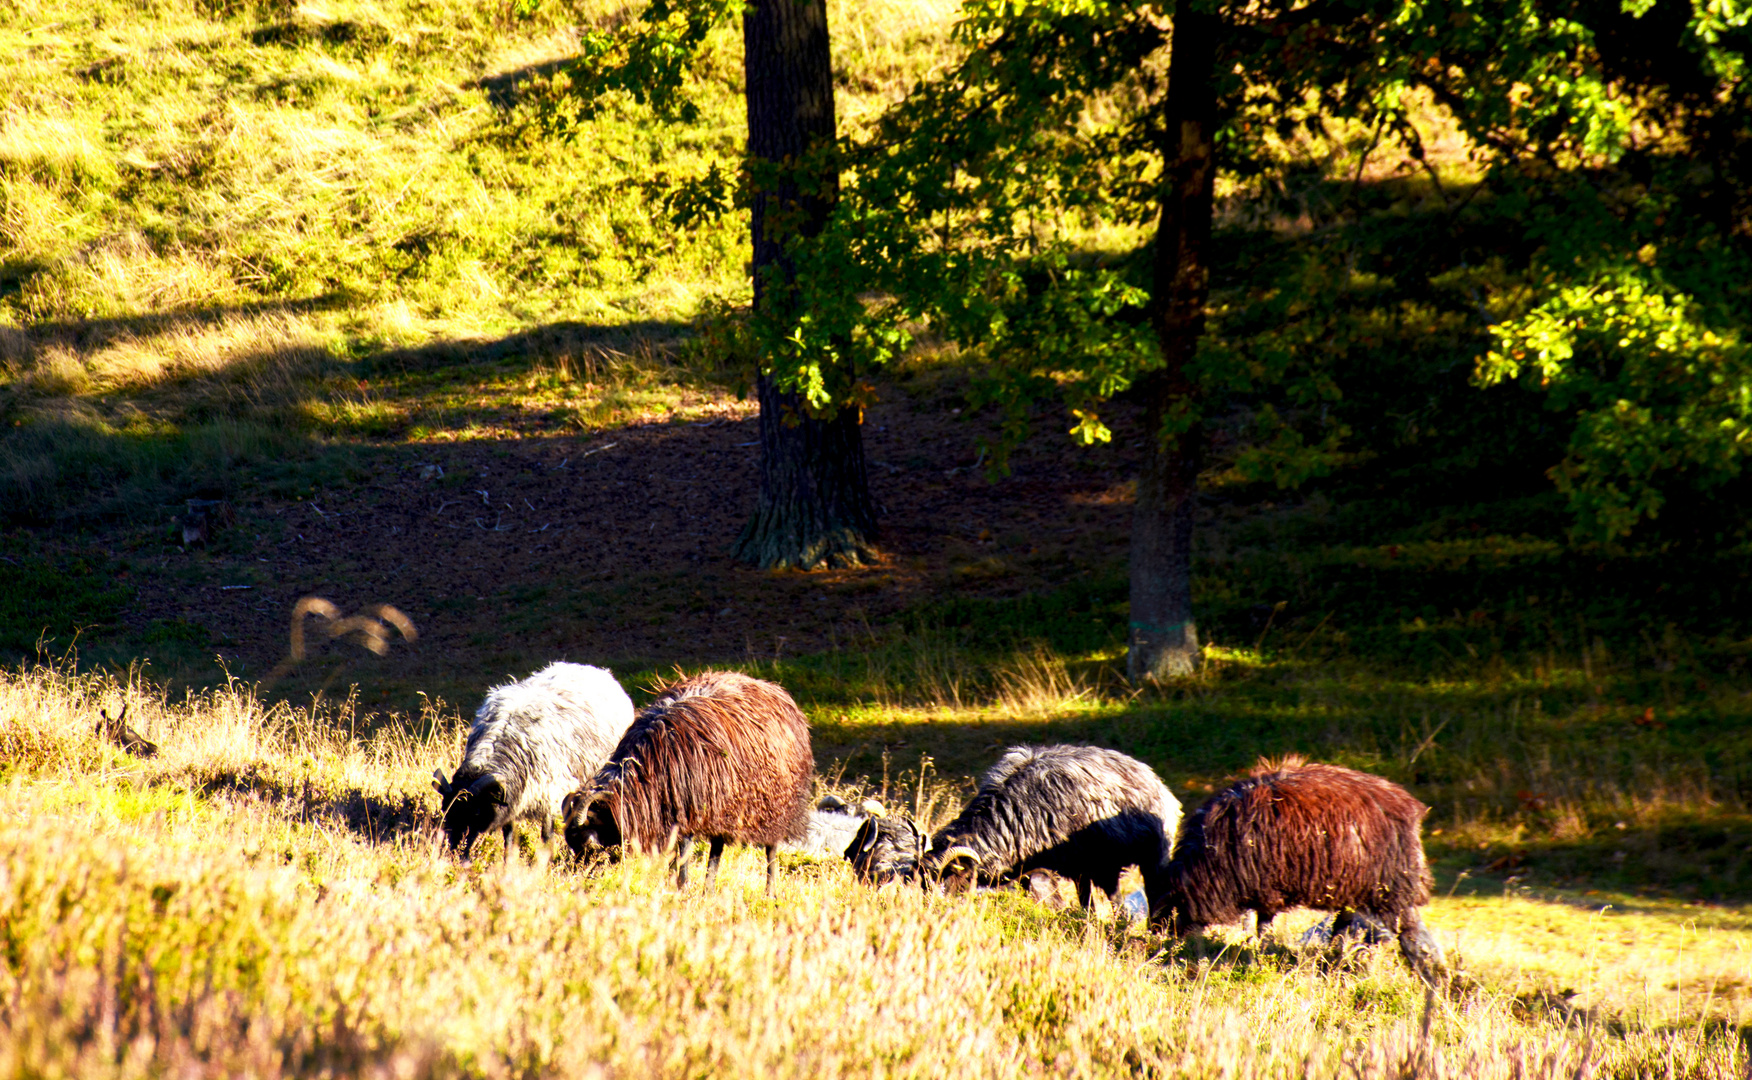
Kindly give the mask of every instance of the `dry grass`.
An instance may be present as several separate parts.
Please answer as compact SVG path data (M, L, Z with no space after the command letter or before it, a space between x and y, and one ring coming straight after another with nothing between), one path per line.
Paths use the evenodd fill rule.
M1048 912L1013 892L957 898L858 887L838 861L788 864L776 900L762 898L758 859L737 854L714 892L675 892L657 861L634 859L588 874L540 858L461 871L440 855L426 819L375 837L349 823L336 798L351 787L370 800L422 799L423 776L453 754L460 723L437 708L421 723L362 742L346 732L346 710L266 710L241 686L175 707L109 680L36 671L0 681L7 803L33 812L0 820L0 896L7 961L0 969L0 1076L288 1075L384 1076L793 1075L976 1076L1051 1075L1444 1076L1741 1076L1748 1064L1742 1043L1703 1017L1740 1026L1739 999L1720 988L1747 982L1745 922L1687 929L1662 911L1604 917L1527 898L1438 902L1431 915L1467 974L1426 1013L1420 989L1390 952L1331 966L1325 955L1223 935L1187 952L1074 914ZM132 694L132 719L163 746L162 756L140 763L94 740L95 711ZM1645 937L1644 972L1717 987L1707 1002L1691 991L1635 1002L1619 991ZM1685 944L1690 959L1665 969L1667 942Z
M1001 710L1015 716L1039 716L1071 713L1098 703L1099 691L1095 681L1082 673L1072 671L1066 661L1038 643L1032 651L1020 654L997 668L994 704Z

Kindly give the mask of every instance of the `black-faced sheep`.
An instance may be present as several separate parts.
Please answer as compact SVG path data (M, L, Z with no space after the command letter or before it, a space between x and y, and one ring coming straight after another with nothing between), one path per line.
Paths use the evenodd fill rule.
M1180 812L1179 803L1149 766L1116 751L1088 746L1012 747L982 778L975 797L956 819L937 833L919 864L922 874L955 885L1008 882L1036 868L1047 868L1075 882L1079 900L1088 907L1093 887L1114 895L1122 869L1131 864L1145 868L1146 875L1160 872L1168 863Z
M599 667L555 662L524 680L491 689L479 710L468 737L462 762L448 781L440 770L434 772L434 787L440 793L448 844L467 863L477 837L496 828L501 829L508 861L514 821L527 818L540 824L544 843L551 843L553 824L565 796L604 764L635 717L631 699L610 673Z
M1418 909L1429 901L1432 881L1421 844L1420 829L1428 808L1398 785L1378 776L1292 757L1276 764L1262 761L1251 776L1218 793L1186 818L1180 830L1173 859L1150 894L1153 918L1168 920L1182 933L1238 920L1246 910L1255 911L1261 932L1284 909L1303 907L1339 912L1338 924L1349 923L1351 911L1378 920L1397 936L1406 959L1421 976L1432 980L1442 963L1439 945L1423 925Z
M565 798L565 840L578 857L629 842L652 852L680 843L678 884L686 885L688 851L694 838L710 841L706 883L713 882L725 842L759 845L767 849L767 893L772 894L778 844L800 839L807 829L813 760L807 721L788 693L775 684L732 672L707 672L674 683L640 713L608 760L589 782Z
M903 816L872 815L865 818L843 852L858 878L866 884L879 885L892 881L913 878L927 849L927 838L914 822Z

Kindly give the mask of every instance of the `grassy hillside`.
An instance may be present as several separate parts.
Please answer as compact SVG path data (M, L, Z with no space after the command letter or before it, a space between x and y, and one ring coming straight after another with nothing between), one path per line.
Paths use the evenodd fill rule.
M743 137L739 48L732 30L720 32L693 89L702 114L694 126L661 125L628 99L580 130L558 123L569 99L556 63L575 51L579 31L621 18L618 4L215 4L7 3L0 30L6 110L0 117L0 413L0 505L12 521L87 521L141 514L191 493L287 492L344 473L351 458L330 444L368 438L453 439L493 430L481 413L530 407L521 388L477 369L481 359L518 360L582 391L542 403L587 428L636 404L643 380L614 377L627 363L658 356L707 302L745 296L746 227L735 215L712 227L677 230L661 206L673 183L734 164ZM843 118L852 129L942 55L948 7L927 3L836 6Z

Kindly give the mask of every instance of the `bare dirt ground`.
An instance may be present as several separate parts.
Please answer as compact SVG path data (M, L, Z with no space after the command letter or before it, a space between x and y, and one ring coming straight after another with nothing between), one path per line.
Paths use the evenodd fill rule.
M753 406L725 400L713 421L649 421L605 432L558 434L510 425L498 439L424 444L413 454L387 455L361 482L292 501L240 502L233 524L208 549L155 546L133 559L136 600L125 619L136 630L170 619L211 633L210 650L234 674L292 697L359 684L365 707L410 708L421 690L465 706L490 682L520 676L556 658L646 669L855 647L899 612L948 595L1006 595L1061 585L1075 576L1122 566L1129 523L1131 462L1124 443L1086 449L1073 444L1053 418L1013 458L1010 476L989 481L976 456L980 425L896 396L866 413L865 436L872 488L882 510L881 561L863 568L809 573L760 572L733 564L727 553L752 507L756 482ZM295 604L306 596L324 597L346 613L387 602L406 614L419 630L415 643L393 639L381 658L345 640L328 642L312 619L311 652L300 665L289 661L289 623Z

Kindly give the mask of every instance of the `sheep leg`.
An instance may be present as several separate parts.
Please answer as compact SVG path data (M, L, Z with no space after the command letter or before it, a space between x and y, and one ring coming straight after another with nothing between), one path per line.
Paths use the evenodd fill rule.
M693 837L689 836L679 838L676 854L677 876L677 888L685 888L688 881L688 864L691 857Z
M514 824L508 823L502 827L503 849L503 862L508 865L511 859Z
M766 849L767 861L766 886L765 894L768 898L773 897L777 865L777 858L776 845L768 845Z
M710 846L706 874L706 886L709 890L714 884L725 842L722 837L713 837L710 841Z
M1091 879L1084 877L1080 877L1075 880L1075 885L1079 904L1084 911L1088 911L1091 907L1093 886Z
M1427 985L1437 986L1444 971L1444 961L1441 948L1435 937L1423 923L1419 914L1414 908L1401 913L1398 920L1400 948L1409 965Z

